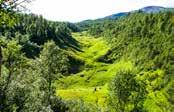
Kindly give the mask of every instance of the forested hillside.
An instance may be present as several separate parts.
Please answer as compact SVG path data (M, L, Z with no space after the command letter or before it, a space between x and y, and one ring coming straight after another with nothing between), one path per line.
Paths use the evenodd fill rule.
M49 40L53 40L58 46L63 48L70 47L77 47L77 42L71 36L71 30L75 31L79 30L78 29L70 24L61 22L53 22L45 20L42 16L37 16L32 14L28 15L24 14L20 14L16 15L18 19L17 21L18 21L14 26L9 28L8 26L1 26L1 35L6 37L7 39L14 38L23 46L22 50L27 56L28 57L32 57L38 56L39 53L41 49L40 45L42 45Z
M1 44L0 54L0 111L5 112L36 112L41 111L45 112L54 111L68 111L69 109L59 97L55 96L55 91L54 87L52 83L59 77L66 74L76 72L78 71L78 66L74 64L75 62L81 64L81 61L73 58L66 50L70 49L79 50L78 43L71 35L72 30L73 32L78 30L76 26L70 23L60 22L52 22L45 19L41 16L37 16L32 14L29 15L25 14L13 14L16 16L12 16L16 20L10 25L1 25L0 32L0 46Z
M174 106L174 32L174 13L173 9L166 9L160 8L160 12L155 8L153 12L139 11L135 11L114 19L106 19L90 20L80 23L57 22L49 21L40 16L32 14L25 14L14 12L3 7L3 1L1 1L0 18L0 105L0 112L174 112Z
M118 100L118 102L114 99L113 102L117 102L115 104L120 106L120 109L113 105L113 109L114 108L119 111L129 111L128 105L138 106L137 110L141 108L145 111L173 111L173 74L173 51L174 31L173 33L174 25L174 17L173 19L174 11L161 11L163 12L149 14L145 13L131 13L128 17L95 26L92 27L88 32L95 36L102 36L110 43L112 47L105 56L101 57L100 61L110 63L117 63L121 61L131 61L133 68L130 70L124 70L124 69L117 73L115 78L111 86L111 90L113 94L111 97L116 97ZM129 99L135 97L141 97L137 99ZM140 94L140 96L136 95Z

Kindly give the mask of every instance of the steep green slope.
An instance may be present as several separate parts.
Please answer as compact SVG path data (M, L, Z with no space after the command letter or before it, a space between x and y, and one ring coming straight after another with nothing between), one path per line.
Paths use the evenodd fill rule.
M150 14L140 13L134 13L125 18L123 18L117 21L114 21L103 24L101 24L96 27L90 28L88 32L96 36L104 36L107 41L111 44L111 50L103 57L103 62L119 62L123 60L131 61L133 65L136 70L136 79L145 84L146 95L144 99L142 108L146 111L151 112L173 111L174 107L173 99L174 93L173 95L174 82L173 84L174 76L173 77L174 71L173 69L174 65L174 55L173 51L174 47L174 17L174 11L167 11L156 13ZM98 33L98 28L103 29Z

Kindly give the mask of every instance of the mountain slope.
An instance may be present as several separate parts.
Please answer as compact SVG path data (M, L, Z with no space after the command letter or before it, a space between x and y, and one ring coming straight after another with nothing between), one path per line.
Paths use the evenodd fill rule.
M78 23L76 23L78 27L79 26L82 30L85 30L92 26L93 25L94 25L106 22L108 21L117 20L123 17L125 17L131 14L132 13L138 12L141 11L139 12L150 13L159 13L157 12L173 9L171 8L167 8L159 6L148 6L137 10L135 10L128 12L122 12L114 14L101 18L93 20L88 20L82 21Z
M174 107L173 100L174 102L173 95L173 88L174 88L173 84L174 76L173 77L174 72L173 68L174 64L173 52L174 46L173 44L174 40L174 31L173 33L174 25L174 21L173 14L174 16L174 11L170 10L171 11L164 11L157 13L150 13L152 14L140 12L133 13L126 17L115 21L111 21L106 23L101 24L96 27L93 27L88 31L96 37L104 36L107 41L111 44L111 50L102 58L104 62L119 62L124 60L131 61L137 73L135 74L136 79L145 84L146 92L147 90L146 97L144 100L144 104L143 108L150 112L162 111L163 110L173 111ZM102 29L99 32L98 29ZM164 100L165 104L162 104Z

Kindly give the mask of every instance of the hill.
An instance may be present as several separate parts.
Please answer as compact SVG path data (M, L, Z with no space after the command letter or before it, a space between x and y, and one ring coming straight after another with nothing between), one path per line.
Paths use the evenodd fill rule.
M119 19L120 18L125 17L132 13L138 12L141 11L139 12L150 13L159 13L157 12L173 9L171 8L167 8L159 6L148 6L146 7L132 11L128 12L122 12L114 14L101 18L93 20L88 20L82 21L78 23L76 23L78 27L79 26L81 29L85 30L89 28L90 27L95 24L99 24L105 22Z
M39 16L32 14L29 15L25 14L16 14L16 18L18 18L18 20L16 24L11 28L1 26L1 36L4 36L11 39L16 38L20 41L19 42L23 47L22 49L26 56L30 58L33 58L38 56L42 48L41 47L43 44L50 40L54 40L56 44L60 47L65 49L69 47L71 47L75 49L78 49L78 43L71 35L71 31L73 31L75 32L80 30L75 25L71 23L61 22L55 22L49 21L45 19L41 16Z
M160 6L148 6L146 7L145 7L141 9L139 9L140 11L148 13L156 13L166 9L168 9Z
M118 63L121 61L130 61L136 69L136 76L135 74L136 79L140 79L145 85L147 92L144 101L143 108L148 111L154 112L157 111L166 110L173 111L173 95L171 91L173 87L173 66L174 62L173 57L173 34L174 36L173 30L174 24L173 19L174 11L163 11L158 13L145 13L139 12L133 13L126 17L116 21L112 21L98 25L97 27L92 27L88 32L96 37L104 36L107 41L111 44L111 48L106 55L101 58L101 61L111 63ZM164 105L162 104L163 100L165 103Z

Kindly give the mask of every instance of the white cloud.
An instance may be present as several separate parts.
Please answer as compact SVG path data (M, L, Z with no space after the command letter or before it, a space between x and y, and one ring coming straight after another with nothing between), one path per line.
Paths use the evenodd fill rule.
M138 9L143 7L152 5L161 6L167 7L167 6L171 7L174 6L174 0L35 0L30 6L29 5L31 12L42 15L46 18L50 20L61 21L69 21L74 22L83 20L88 19L93 19L106 16L114 13L128 11Z

